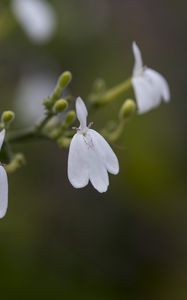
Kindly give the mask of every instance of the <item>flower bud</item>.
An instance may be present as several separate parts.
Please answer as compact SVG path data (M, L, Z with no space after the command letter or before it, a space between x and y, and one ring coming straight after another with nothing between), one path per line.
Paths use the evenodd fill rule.
M62 74L59 79L59 85L61 88L62 89L66 88L69 83L70 83L72 79L72 75L71 72L67 71L66 71L63 73Z
M64 99L60 99L55 102L57 103L55 103L53 108L55 113L59 113L65 110L65 108L66 110L68 106L68 102Z
M130 99L129 99L125 101L122 106L119 113L119 118L122 119L126 119L130 117L135 113L136 109L136 105L134 101Z
M57 84L50 98L50 104L53 106L58 99L60 98L63 91L71 81L72 80L72 76L71 72L67 71L63 73L62 73L58 80ZM49 105L49 109L48 107L46 108L50 110L51 108Z
M5 124L9 123L13 121L15 117L15 113L12 111L5 111L2 113L1 120L4 124Z
M74 121L76 117L76 114L74 110L72 110L68 112L66 116L65 123L68 125L72 124Z

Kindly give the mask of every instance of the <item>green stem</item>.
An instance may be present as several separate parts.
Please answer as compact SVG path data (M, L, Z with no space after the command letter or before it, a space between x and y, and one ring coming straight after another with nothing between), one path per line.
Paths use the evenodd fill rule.
M130 89L131 85L131 79L129 79L124 82L110 89L103 94L93 97L92 101L91 101L93 106L98 106L106 104L114 100L122 95L129 89Z
M48 122L53 115L51 112L50 114L48 114L36 128L27 129L19 132L13 133L8 136L7 141L10 143L18 143L32 140L36 140L35 141L43 139L47 140L51 139L49 137L42 133L42 130Z
M101 130L101 134L110 142L111 142L111 143L116 141L118 138L119 140L119 138L123 132L126 122L125 120L121 120L121 121L118 125L114 130L110 132L105 129Z
M126 123L125 120L124 121L119 124L119 125L116 129L116 130L111 133L110 132L109 138L110 142L114 142L119 139L119 138L122 134Z
M104 128L101 132L102 135L106 137L106 139L112 143L113 142L114 142L120 138L120 137L123 133L125 127L129 122L131 120L132 116L124 119L119 119L119 123L117 127L112 131L111 132L107 131L108 130Z
M16 133L10 134L7 139L7 140L10 144L13 143L18 143L25 142L33 140L37 140L35 141L42 139L49 139L45 135L34 130L29 130L31 131L24 131Z
M41 132L42 130L51 118L53 115L53 113L48 113L41 123L36 127L36 132Z

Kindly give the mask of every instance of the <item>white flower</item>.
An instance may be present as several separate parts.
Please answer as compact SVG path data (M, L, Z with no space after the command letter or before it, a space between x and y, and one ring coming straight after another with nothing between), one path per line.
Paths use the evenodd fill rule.
M140 50L134 41L133 43L133 52L135 61L133 71L133 75L132 82L137 102L138 112L143 113L148 111L156 107L160 104L162 99L167 103L170 99L170 93L168 84L165 78L161 74L154 70L143 66L142 56Z
M0 166L0 218L3 218L5 215L7 210L8 204L8 184L7 175L5 170L1 164ZM3 129L0 133L0 150L1 148L4 140L5 134L5 130Z
M30 73L24 73L23 76L18 84L15 94L14 108L19 121L19 122L24 124L25 127L32 127L33 123L38 123L42 120L45 110L43 104L43 100L47 95L51 93L56 82L52 74L44 72L34 72Z
M12 0L12 8L13 12L27 34L34 42L40 43L47 42L52 36L56 28L56 16L52 6L47 2L44 0Z
M90 180L95 189L101 193L106 192L109 184L108 172L116 175L119 171L119 165L118 160L116 156L111 148L104 138L98 133L94 130L90 129L87 125L87 111L86 107L84 103L79 96L76 101L76 109L77 117L80 123L80 126L77 130L77 132L72 139L70 146L68 161L68 178L72 185L76 188L81 188L86 186Z

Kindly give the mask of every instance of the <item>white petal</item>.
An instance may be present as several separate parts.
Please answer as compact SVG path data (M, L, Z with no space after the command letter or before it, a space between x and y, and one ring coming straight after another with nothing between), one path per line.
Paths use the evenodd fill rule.
M132 80L132 82L135 94L139 113L144 113L154 108L159 105L161 100L160 93L156 86L153 85L148 79L143 76L138 76L140 77L134 77Z
M88 183L89 179L87 159L87 147L84 140L84 136L82 134L76 133L72 139L70 146L68 160L68 176L69 180L74 187L76 188L80 188L86 186Z
M5 215L7 210L8 204L8 184L7 175L5 170L1 165L0 167L0 218L3 218Z
M108 174L106 168L105 163L102 158L98 153L96 150L94 137L90 134L90 130L89 130L86 136L85 142L87 147L87 155L89 171L89 178L92 184L97 191L101 193L106 192L108 188L109 182Z
M167 102L170 100L170 91L169 86L165 78L158 72L152 69L148 68L145 71L145 75L147 75L152 80L153 84L157 87L160 92L162 98Z
M0 150L4 141L5 135L5 129L4 129L0 131Z
M110 146L107 142L99 133L94 130L90 129L89 131L91 135L95 148L98 154L101 158L105 164L106 167L109 173L110 172L112 174L117 174L119 171L119 163L117 158L115 154Z
M132 46L134 57L135 63L134 61L133 76L138 76L143 70L143 64L141 52L139 48L136 43L137 42L133 42Z
M23 27L25 31L32 40L36 42L45 42L49 40L52 36L56 28L56 16L52 6L47 2L43 0L12 0L12 8L15 15Z
M76 100L76 112L78 120L79 120L81 129L85 129L87 124L87 116L88 114L87 109L83 101L79 96Z

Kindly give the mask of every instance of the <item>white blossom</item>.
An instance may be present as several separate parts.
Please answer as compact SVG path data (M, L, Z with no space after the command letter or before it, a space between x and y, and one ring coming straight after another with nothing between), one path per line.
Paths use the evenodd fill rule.
M34 42L39 43L43 43L48 41L53 35L57 25L55 12L50 4L44 0L12 0L12 9L17 19L22 26L26 33Z
M134 41L132 47L135 61L133 71L132 83L134 90L136 98L138 110L139 113L143 113L148 111L156 107L160 104L162 99L167 103L170 99L170 92L168 84L165 78L161 74L154 70L146 67L143 64L142 58L140 50Z
M77 129L77 133L73 137L70 146L68 161L68 178L72 185L76 188L81 188L86 186L90 180L95 189L101 193L106 192L108 188L109 182L108 172L112 174L117 174L119 171L119 166L118 159L109 145L103 137L99 133L87 126L87 115L88 115L86 107L82 99L79 96L76 101L76 109L77 117L80 123L80 127Z
M45 110L43 104L43 100L46 96L50 94L55 84L55 79L52 74L41 71L42 72L35 72L27 73L25 72L19 82L15 94L14 109L20 123L23 123L25 127L32 127L33 123L38 123L42 120Z
M0 167L0 218L3 218L5 215L7 210L8 204L8 184L7 175L5 170L3 166L1 164ZM5 134L5 129L3 129L0 133L0 150L1 148L4 140Z

